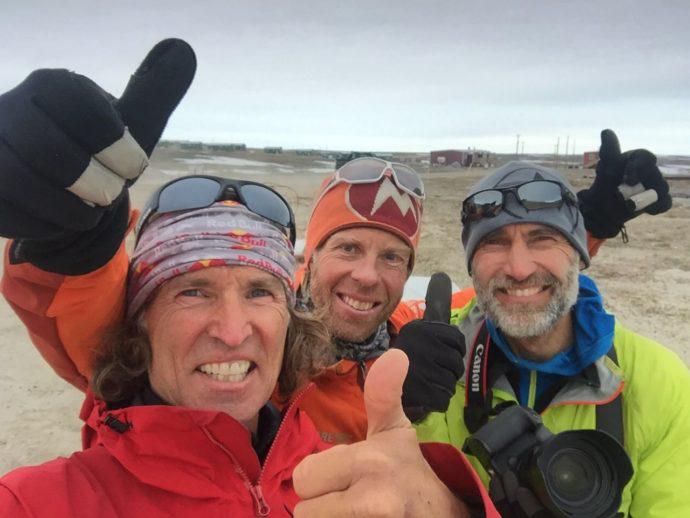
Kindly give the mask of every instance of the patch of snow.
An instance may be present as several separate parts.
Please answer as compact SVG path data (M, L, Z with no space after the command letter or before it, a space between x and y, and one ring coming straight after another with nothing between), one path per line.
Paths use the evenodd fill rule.
M198 155L193 158L179 158L175 160L191 165L204 164L239 166L268 167L274 167L277 165L271 163L253 160L243 159L234 157L216 156L213 155L209 156Z
M671 164L664 166L659 166L660 171L664 174L669 176L690 174L690 167L686 165L681 165Z
M411 276L407 281L405 285L402 300L424 300L426 296L427 287L431 277L429 276ZM453 281L452 286L452 292L459 291L459 287Z
M189 174L185 171L177 170L172 170L158 169L159 172L167 176L176 177L183 176Z
M232 173L235 174L256 175L264 175L268 174L268 172L264 170L256 169L233 169Z

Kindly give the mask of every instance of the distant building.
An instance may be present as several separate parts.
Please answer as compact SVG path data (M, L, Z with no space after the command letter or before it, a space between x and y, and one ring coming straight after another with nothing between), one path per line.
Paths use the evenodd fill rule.
M180 144L180 148L186 150L202 150L203 148L203 143L201 142L181 142Z
M357 158L368 157L375 157L374 153L366 152L352 152L348 153L342 153L336 156L336 160L335 169L338 169L348 162Z
M587 151L583 153L583 160L582 165L584 169L591 169L595 168L599 160L599 151Z
M430 165L435 166L470 167L485 167L483 168L493 167L496 161L493 153L483 150L468 150L464 151L458 150L440 150L438 151L432 151L430 155Z
M263 150L265 153L272 154L282 154L284 148L280 147L264 147Z
M458 167L462 165L463 157L463 151L455 150L440 150L431 152L430 161L432 166L454 166Z
M227 144L212 144L208 145L208 148L213 151L245 151L247 146L243 143L229 143Z

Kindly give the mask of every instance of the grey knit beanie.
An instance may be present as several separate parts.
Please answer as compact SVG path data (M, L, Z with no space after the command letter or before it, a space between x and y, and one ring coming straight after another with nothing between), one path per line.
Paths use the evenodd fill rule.
M576 207L565 203L559 208L536 209L528 211L519 203L514 195L509 193L504 199L504 208L494 217L488 217L464 223L462 234L462 240L465 251L467 268L471 273L471 262L477 246L485 236L502 227L518 223L534 223L547 225L559 230L579 253L586 268L590 264L583 216ZM533 180L548 180L558 182L577 199L574 189L562 175L554 170L527 162L513 161L501 167L472 187L468 197L478 192L490 189L514 187Z

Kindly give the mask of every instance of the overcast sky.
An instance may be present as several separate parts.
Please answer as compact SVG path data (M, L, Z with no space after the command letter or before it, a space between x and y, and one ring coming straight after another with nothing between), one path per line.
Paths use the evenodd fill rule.
M164 138L246 143L250 147L270 146L405 151L476 147L501 152L514 151L519 133L526 153L552 153L558 136L562 154L568 137L576 152L597 148L599 131L607 126L617 131L623 148L646 147L660 154L690 154L690 1L508 0L477 2L453 1L335 1L269 0L237 1L121 0L117 2L3 0L0 29L4 43L0 51L0 91L7 91L37 67L66 67L86 75L117 96L149 49L160 39L173 36L187 40L197 52L197 77L167 127Z

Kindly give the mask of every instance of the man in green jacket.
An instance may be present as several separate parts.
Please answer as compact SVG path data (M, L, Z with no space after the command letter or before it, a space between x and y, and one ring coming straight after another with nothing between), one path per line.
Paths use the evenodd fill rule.
M690 495L686 488L690 475L690 376L687 368L673 352L624 328L613 316L605 312L596 285L579 271L589 265L584 224L573 189L556 171L524 162L511 162L476 184L463 203L463 240L467 263L477 294L462 310L454 310L452 323L458 324L467 342L465 369L445 412L432 412L416 424L421 441L447 441L461 449L466 439L511 401L535 410L552 433L581 429L602 429L619 438L632 462L635 473L623 492L620 510L626 517L687 516L690 511ZM405 385L418 387L414 405L424 407L424 398L438 398L444 389L418 377L439 353L427 348L411 347L406 351L415 367ZM469 458L487 484L489 476L475 457Z

